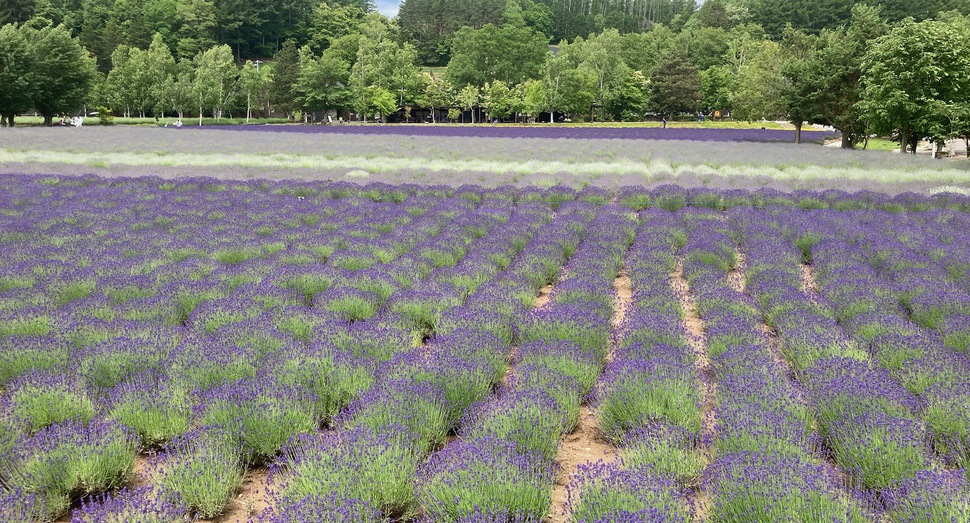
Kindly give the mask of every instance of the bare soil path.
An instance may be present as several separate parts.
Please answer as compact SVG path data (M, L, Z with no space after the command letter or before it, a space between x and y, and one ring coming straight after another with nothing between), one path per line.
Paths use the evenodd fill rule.
M556 459L560 467L560 471L552 493L552 504L545 520L548 523L565 523L570 521L568 502L568 487L582 465L599 462L606 463L616 462L617 456L616 448L607 440L600 427L598 418L594 410L587 405L582 405L577 425L573 431L565 436L561 442ZM616 296L614 303L614 314L612 321L614 332L622 326L627 311L632 301L632 284L629 276L624 270L614 280L613 286ZM612 360L615 347L611 347L607 360Z
M692 293L683 273L683 259L679 258L670 279L672 288L680 300L683 313L683 323L689 337L689 342L695 354L695 366L702 380L703 398L701 441L697 451L708 463L712 460L708 443L714 440L717 428L715 410L717 402L717 388L713 378L713 372L708 354L704 323L700 316ZM709 521L711 512L711 501L708 493L701 487L688 492L688 500L694 512L696 521Z

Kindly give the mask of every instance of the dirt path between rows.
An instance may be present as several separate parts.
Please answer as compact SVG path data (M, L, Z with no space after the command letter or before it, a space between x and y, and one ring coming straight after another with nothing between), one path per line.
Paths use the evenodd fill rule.
M716 419L717 389L713 377L713 371L708 354L704 323L700 316L692 293L683 273L683 259L679 256L674 271L670 276L671 286L680 301L683 312L683 323L689 337L688 341L695 354L695 367L702 380L703 395L701 441L697 450L708 464L712 460L708 443L713 441L716 435ZM711 511L711 501L708 493L702 487L688 492L687 497L698 521L706 521L710 519Z
M259 467L246 472L243 483L237 494L236 498L228 504L224 512L217 517L207 520L201 520L202 522L221 523L245 523L259 515L270 506L270 500L268 494L269 469L265 467Z
M565 523L571 520L568 503L569 485L582 465L599 462L606 463L616 462L617 456L616 448L607 440L600 427L597 415L588 405L582 405L577 425L573 431L565 436L561 442L556 459L561 469L552 492L552 504L545 520L548 523ZM614 280L613 287L616 294L612 324L614 332L622 326L627 311L632 301L632 283L630 277L624 270ZM612 361L615 345L607 357L607 361Z

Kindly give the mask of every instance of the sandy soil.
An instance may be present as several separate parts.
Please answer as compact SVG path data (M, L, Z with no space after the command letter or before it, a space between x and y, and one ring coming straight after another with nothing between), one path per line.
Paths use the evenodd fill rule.
M267 488L268 483L269 469L264 466L247 471L243 484L234 500L229 504L221 515L209 520L200 520L215 523L245 523L252 517L257 516L269 507L269 502Z
M715 412L717 391L707 350L704 322L700 317L692 294L683 273L683 259L678 259L675 269L671 276L671 286L679 298L684 315L683 322L689 336L689 341L696 357L695 366L702 379L703 395L703 408L701 442L698 451L709 463L711 458L706 442L713 441L717 431ZM708 493L701 488L688 492L688 501L692 507L697 520L705 521L710 519L711 503Z
M549 523L565 523L570 521L568 502L568 489L581 465L599 462L609 463L616 462L617 454L615 447L607 440L600 427L597 415L587 404L581 407L577 428L564 437L560 444L556 459L561 469L552 492L552 504L545 521ZM614 315L612 321L614 331L622 325L627 310L632 300L632 283L628 274L623 270L614 281L613 287L617 294L614 303ZM612 360L614 351L612 347L606 360Z
M533 308L540 308L548 304L551 298L551 293L553 288L553 284L549 284L544 287L540 290L540 294L536 298L533 304Z

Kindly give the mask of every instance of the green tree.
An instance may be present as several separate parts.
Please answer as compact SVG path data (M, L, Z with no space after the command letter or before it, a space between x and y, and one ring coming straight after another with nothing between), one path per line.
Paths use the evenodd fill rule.
M536 119L540 113L547 109L546 102L546 94L544 90L543 83L539 80L527 80L524 84L520 84L522 89L522 112L530 119Z
M301 73L300 52L295 41L287 39L274 57L275 62L270 77L271 84L270 93L270 101L277 109L287 115L289 119L293 119L293 113L298 107L294 87L298 81Z
M696 111L702 98L701 87L701 76L690 62L686 55L679 53L673 55L658 66L651 77L650 106L660 114L674 116L681 113Z
M0 4L0 26L8 24L18 24L28 21L33 16L35 6L33 0L5 0L2 6Z
M925 138L937 143L958 133L961 119L970 100L970 31L965 23L938 21L915 22L909 19L875 41L866 54L862 66L864 92L859 106L875 132L887 134L894 131L898 133L902 152L918 140Z
M160 33L156 33L153 37L145 56L146 75L149 80L149 96L151 103L151 108L156 114L163 113L166 109L166 92L177 70L176 62L171 50Z
M320 53L330 47L332 43L340 38L356 32L358 26L363 22L366 12L357 5L343 5L339 3L321 2L315 9L311 18L309 46L316 52Z
M35 77L36 66L34 62L35 56L31 51L26 29L10 24L0 27L0 126L13 126L15 116L30 109L36 95L37 83Z
M443 108L450 107L455 101L456 95L454 87L446 78L429 74L425 82L425 98L432 112L432 122L437 124L437 110Z
M350 73L350 65L335 53L325 51L318 59L308 52L304 52L300 74L296 86L296 90L299 95L297 101L304 112L317 112L335 110L339 111L350 105L349 77Z
M218 23L216 5L210 0L178 0L176 7L176 15L179 26L178 34L177 53L180 58L193 58L201 52L212 47L216 44L214 33Z
M469 84L481 87L494 80L500 80L508 84L517 84L539 76L548 48L546 37L527 28L511 26L498 27L491 24L487 24L480 29L462 28L454 34L452 57L448 65L448 78L455 85L464 85Z
M541 80L546 99L544 106L550 113L550 123L554 122L554 112L563 113L575 118L579 118L588 113L594 101L597 78L587 71L579 69L575 53L571 52L572 45L564 43L560 45L559 54L554 57L550 55L546 62Z
M781 47L783 55L780 72L783 82L781 97L781 103L785 110L789 120L795 127L796 132L795 143L801 143L801 136L803 122L817 120L818 109L815 102L815 96L813 90L816 84L815 79L817 73L814 69L814 41L810 36L801 31L795 30L789 26L785 31Z
M421 64L432 66L442 66L448 64L452 51L451 43L455 32L464 27L478 29L487 24L501 25L508 6L507 0L403 0L399 10L398 19L404 39L415 44Z
M786 110L782 98L785 85L785 80L781 73L782 57L780 46L771 40L763 40L750 49L750 54L741 67L736 78L737 90L732 100L735 118L745 120L776 119L786 116Z
M238 87L239 74L234 61L232 50L226 45L211 48L198 54L193 60L195 71L192 88L193 97L199 109L199 125L202 125L203 110L209 109L214 117L218 119L222 117L223 111L227 109L231 100L235 97Z
M719 111L723 114L733 111L733 96L736 89L736 76L732 68L726 65L720 65L711 67L701 72L702 97L701 106L705 112L712 114Z
M35 31L28 31L28 42L33 55L34 74L33 78L36 88L33 104L34 108L43 116L45 125L49 126L53 125L53 119L57 114L74 112L81 109L96 79L96 62L64 26L42 28Z
M193 110L195 106L195 100L193 92L194 84L194 66L191 60L183 59L177 63L174 76L168 81L164 87L161 103L163 108L162 111L171 110L176 112L180 120L184 118L185 114Z
M481 98L481 90L476 86L469 84L460 90L457 96L457 101L462 109L466 110L471 112L472 123L476 123L475 108L478 108Z
M490 118L506 119L514 113L516 108L521 106L521 101L517 99L517 92L499 79L486 85L482 91L482 107Z
M252 116L252 109L254 105L259 106L266 80L261 72L252 61L247 60L244 65L240 73L239 86L242 93L246 99L246 121L248 124Z

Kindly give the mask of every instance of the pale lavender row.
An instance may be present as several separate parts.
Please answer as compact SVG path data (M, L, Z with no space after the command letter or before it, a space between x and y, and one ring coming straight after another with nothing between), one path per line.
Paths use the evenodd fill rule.
M794 142L796 132L785 130L684 128L628 127L605 128L550 126L451 126L411 125L347 125L343 126L210 126L204 129L218 129L230 132L287 132L321 134L380 135L395 135L441 137L484 138L509 138L518 139L527 138L591 140L675 140L737 142ZM824 131L802 131L802 140L819 142L837 135ZM193 128L186 127L177 132L185 132Z

